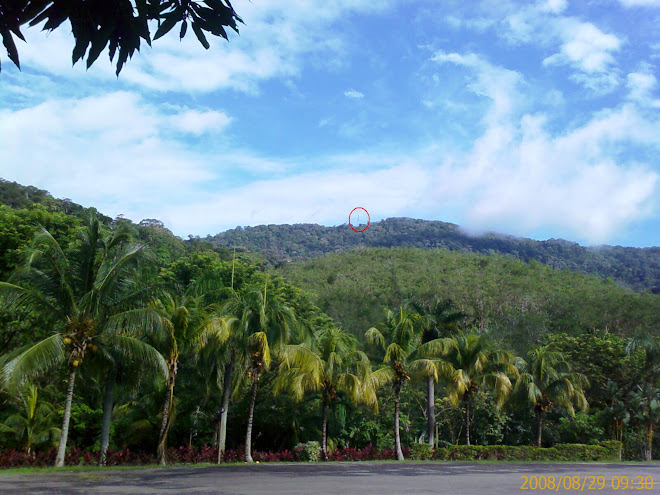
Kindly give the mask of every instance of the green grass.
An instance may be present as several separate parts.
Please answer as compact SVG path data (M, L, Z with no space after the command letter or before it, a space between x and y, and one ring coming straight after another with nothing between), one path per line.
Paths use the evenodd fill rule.
M219 465L215 463L173 464L162 466L158 464L136 465L108 466L104 467L91 465L79 466L66 466L61 468L49 467L24 467L0 469L0 476L12 474L65 472L78 472L82 473L89 472L124 470L174 468L191 468L212 466L217 467L246 465L245 461L244 462L223 463ZM407 459L402 463L434 464L441 463L446 464L450 463L505 464L521 464L525 463L542 464L616 464L660 466L660 460L655 460L650 462L638 461L563 461L541 460L537 461L521 460L495 460L497 459L456 461L448 460L413 460ZM362 464L398 464L403 461L389 460L375 460L371 461L330 461L326 464L336 464L350 462L358 462ZM258 465L277 465L310 464L301 462L277 462L267 463L263 462ZM321 462L311 463L312 464L325 464Z

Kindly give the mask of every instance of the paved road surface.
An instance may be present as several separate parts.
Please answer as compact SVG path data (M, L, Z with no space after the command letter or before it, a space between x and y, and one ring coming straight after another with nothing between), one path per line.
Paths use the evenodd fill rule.
M282 495L354 494L361 495L406 494L426 494L479 495L525 493L551 493L549 489L521 490L524 476L549 477L580 476L582 480L590 476L604 476L606 488L599 490L589 477L584 491L592 494L619 493L660 493L660 464L574 464L490 463L486 464L458 463L346 463L321 464L274 464L162 468L76 472L48 472L24 474L0 474L0 494L192 494L249 495L255 494ZM613 477L623 477L636 481L638 476L654 480L654 489L632 490L614 490L611 485ZM554 493L580 493L579 489L560 489ZM624 481L620 478L616 478L621 489Z

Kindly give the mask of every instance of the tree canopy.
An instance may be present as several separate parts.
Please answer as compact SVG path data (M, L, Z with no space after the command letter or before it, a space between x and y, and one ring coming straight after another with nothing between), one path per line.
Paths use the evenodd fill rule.
M142 40L149 45L179 25L179 35L181 39L185 36L189 25L202 46L206 49L210 49L207 34L228 39L227 28L238 33L238 23L243 22L228 0L106 0L102 1L84 0L14 0L0 2L0 34L10 60L20 69L20 62L16 39L26 41L21 29L27 25L31 27L43 24L43 30L50 32L60 27L65 21L69 20L75 43L72 55L73 64L85 58L88 69L106 48L111 62L117 54L116 75L120 73L126 61L139 51Z

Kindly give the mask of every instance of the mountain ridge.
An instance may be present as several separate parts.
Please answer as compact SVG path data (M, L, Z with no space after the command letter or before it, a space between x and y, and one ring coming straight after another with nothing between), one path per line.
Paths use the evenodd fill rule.
M306 260L331 253L371 247L416 247L426 249L443 249L484 254L499 253L529 262L535 260L558 269L565 269L599 275L603 278L611 277L621 285L639 291L650 291L660 295L660 247L634 247L610 246L586 247L572 241L561 239L536 240L493 232L480 235L468 234L455 224L441 221L396 217L372 223L364 233L356 233L346 224L330 227L313 224L275 224L234 228L206 238L193 237L182 242L189 245L199 241L206 241L216 248L245 250L259 253L269 264L276 265L291 261ZM55 199L45 190L0 179L0 203L14 209L26 208L34 204L50 206L64 213L81 218L91 211L98 212L94 207L86 208L66 199ZM165 226L156 219L146 219L139 223L146 229ZM109 225L111 218L101 214L101 220ZM174 241L180 239L167 231Z
M594 247L582 246L576 242L560 239L537 240L492 232L477 236L466 233L456 224L434 220L413 219L406 217L395 217L372 223L364 233L357 234L346 224L330 227L313 224L273 224L231 229L212 236L207 236L205 240L217 247L242 249L261 253L270 263L277 264L292 261L301 261L331 253L370 247L415 247L427 249L444 249L485 254L496 253L513 256L526 262L536 260L557 269L566 269L600 275L604 278L611 277L623 285L640 291L649 290L660 294L660 247L647 247L643 248L605 245Z

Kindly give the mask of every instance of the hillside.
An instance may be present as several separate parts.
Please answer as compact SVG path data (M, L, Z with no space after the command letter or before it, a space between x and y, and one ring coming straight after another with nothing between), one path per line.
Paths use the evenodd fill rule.
M660 247L646 248L623 247L619 246L583 247L576 243L555 239L540 241L497 234L471 236L463 232L457 225L449 223L405 218L392 218L374 223L362 234L354 233L348 225L326 227L314 224L280 225L267 225L233 229L206 239L217 247L240 248L261 253L271 262L306 260L329 253L346 251L360 247L411 247L427 249L441 248L460 251L486 254L497 253L514 257L526 262L535 260L561 270L565 269L599 275L603 278L611 277L621 284L635 290L660 292Z
M535 261L527 263L509 257L442 250L426 250L415 248L367 248L283 265L278 270L288 281L314 295L315 303L327 314L360 337L371 326L383 318L383 308L392 308L411 300L432 301L437 298L453 300L459 310L468 315L466 324L480 327L521 350L550 333L578 334L599 329L628 337L641 329L654 332L660 327L660 295L635 293L608 280L603 281L592 275L567 271L558 271Z
M367 231L358 235L348 225L326 227L315 224L269 225L233 229L204 239L194 238L183 242L156 220L144 220L135 226L141 239L159 237L167 251L182 253L184 243L190 247L207 242L221 250L235 248L260 254L272 265L277 266L283 262L308 260L322 255L369 247L411 247L425 249L443 249L462 252L488 254L497 253L527 262L535 260L560 270L581 271L604 278L611 277L619 284L634 290L660 293L660 247L644 248L614 246L584 247L576 243L563 240L536 241L531 239L495 234L471 236L462 231L458 225L443 222L404 218L392 218L379 222L373 222ZM43 211L33 211L28 209L36 205L64 215L68 218L82 219L95 208L87 208L65 199L54 199L48 192L32 186L26 186L0 179L0 204L9 208L2 223L13 225L11 235L26 240L33 234L33 228L27 228L37 221L57 230L65 217L46 218ZM14 251L16 242L4 243L5 257L15 258ZM112 222L111 218L101 214L100 219L107 224ZM7 270L0 261L0 274Z

